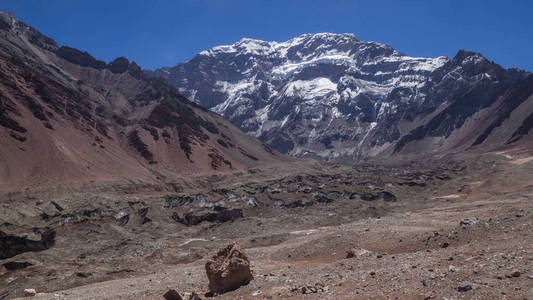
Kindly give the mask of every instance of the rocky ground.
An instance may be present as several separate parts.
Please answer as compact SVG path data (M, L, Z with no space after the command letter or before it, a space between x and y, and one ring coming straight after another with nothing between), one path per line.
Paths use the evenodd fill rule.
M472 157L459 157L421 164L387 166L371 165L353 167L339 166L252 170L246 174L234 174L223 178L205 177L182 183L174 191L142 189L127 194L124 189L114 191L93 189L90 193L32 194L3 195L0 227L2 244L0 278L0 300L23 296L23 289L34 288L38 299L160 299L170 287L184 293L196 292L204 298L229 299L533 299L533 161L530 151L516 150ZM214 297L209 295L205 264L212 255L232 241L238 242L250 260L255 278L247 285Z

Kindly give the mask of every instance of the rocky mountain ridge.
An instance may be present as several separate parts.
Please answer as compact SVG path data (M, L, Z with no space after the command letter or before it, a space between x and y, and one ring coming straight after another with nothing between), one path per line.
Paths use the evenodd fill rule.
M487 112L494 112L499 102L511 102L529 107L531 74L517 69L505 69L474 52L459 51L455 57L417 58L405 55L384 44L360 41L354 34L303 34L286 42L269 42L245 38L233 45L221 46L201 52L190 61L171 67L146 72L150 75L166 78L182 93L199 104L222 115L246 132L268 143L279 151L296 156L310 156L339 161L349 161L396 156L411 156L426 152L446 153L468 149L481 143L482 127L503 127L490 125L492 116ZM501 126L510 127L505 137L500 137L496 146L505 146L521 125L525 124L520 131L525 132L531 128L522 115ZM472 122L481 122L484 126L471 126ZM512 91L518 88L522 93Z
M0 190L9 189L47 187L65 184L85 184L97 182L128 182L158 184L171 183L181 176L208 174L239 170L287 161L283 156L239 130L221 117L189 101L163 79L148 78L136 64L121 56L109 63L97 60L87 53L65 46L60 47L52 40L31 27L16 20L11 13L0 13L0 137L2 141L0 152Z

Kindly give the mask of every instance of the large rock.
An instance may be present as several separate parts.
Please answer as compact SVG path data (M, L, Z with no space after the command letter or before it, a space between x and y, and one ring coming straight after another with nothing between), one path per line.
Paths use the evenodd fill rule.
M221 250L207 262L205 266L207 275L209 280L209 288L211 292L220 294L229 291L234 290L241 286L249 283L253 278L252 272L250 268L250 264L248 258L241 249L239 243L233 242Z

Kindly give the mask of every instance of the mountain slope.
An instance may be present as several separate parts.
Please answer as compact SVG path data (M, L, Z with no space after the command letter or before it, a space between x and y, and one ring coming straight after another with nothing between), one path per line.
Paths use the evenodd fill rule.
M232 45L216 47L200 53L190 61L171 68L162 68L153 72L147 71L148 75L166 78L190 99L222 115L248 133L268 143L282 152L297 156L317 156L325 159L354 160L431 151L440 152L469 148L482 133L469 130L465 126L475 127L469 121L482 115L489 118L483 111L492 110L500 98L521 85L530 85L530 73L512 69L506 70L486 59L478 53L459 51L455 57L417 58L407 56L386 45L362 41L352 34L322 34L306 34L283 43L244 39ZM502 137L497 146L505 145L509 137Z
M68 47L59 47L55 42L24 23L18 21L9 13L0 13L0 138L2 142L0 149L0 190L62 185L68 183L84 183L105 181L168 182L179 176L216 173L287 161L283 156L239 130L221 117L187 100L165 81L146 77L138 66L124 58L118 58L109 64L95 59L87 53Z

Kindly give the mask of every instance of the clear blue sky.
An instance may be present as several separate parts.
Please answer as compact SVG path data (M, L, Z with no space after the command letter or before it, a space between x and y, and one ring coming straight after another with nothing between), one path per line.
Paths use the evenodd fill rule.
M533 72L533 0L474 0L368 1L341 1L285 0L281 1L239 0L185 0L181 1L145 0L115 1L79 0L1 0L0 10L13 12L17 18L35 27L40 31L53 38L61 45L68 45L88 52L97 58L107 61L119 56L125 56L137 62L141 67L151 69L163 66L170 66L189 60L198 52L222 44L231 44L245 37L267 40L284 41L301 34L318 32L353 33L363 40L385 43L408 55L433 57L442 55L453 56L460 49L481 52L488 58L506 67L519 67Z

